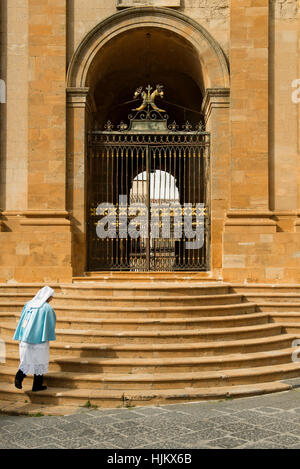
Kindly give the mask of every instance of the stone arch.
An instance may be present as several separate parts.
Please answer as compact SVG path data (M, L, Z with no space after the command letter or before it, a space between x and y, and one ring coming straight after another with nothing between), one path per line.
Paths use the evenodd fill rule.
M203 73L204 88L229 88L229 69L226 57L220 46L205 28L193 20L179 12L163 8L150 8L133 8L119 12L106 19L100 23L93 29L86 36L78 47L71 60L68 71L67 80L67 86L70 88L84 88L87 84L87 77L89 69L95 57L102 47L112 39L123 32L142 27L156 27L169 30L184 38L193 45L195 49L198 53Z
M69 65L67 79L67 206L72 226L72 261L73 275L82 275L87 269L87 167L87 130L92 127L97 109L93 88L95 84L89 79L95 76L94 71L99 67L103 68L103 51L108 50L110 45L121 39L128 32L137 34L146 29L154 29L163 34L178 38L189 46L193 54L193 64L197 64L197 82L194 82L202 96L202 101L198 100L202 114L205 118L207 129L211 134L211 150L212 154L211 167L211 210L218 214L229 199L229 187L224 176L229 170L229 86L230 80L228 62L222 49L215 39L198 23L179 12L170 9L146 7L148 8L132 8L118 12L100 23L88 33L76 50ZM211 271L217 273L221 267L222 239L222 230L218 219L212 219L211 260ZM221 202L219 190L214 189L222 187Z

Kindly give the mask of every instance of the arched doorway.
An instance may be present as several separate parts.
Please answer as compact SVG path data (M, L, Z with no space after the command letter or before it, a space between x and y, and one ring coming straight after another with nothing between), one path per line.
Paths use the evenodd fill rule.
M110 264L95 262L91 259L96 251L90 236L91 230L95 230L95 221L91 221L90 213L96 210L96 203L102 203L102 196L92 200L91 195L96 184L104 191L103 181L95 176L96 183L92 183L91 174L99 171L102 177L110 178L111 183L106 182L106 200L116 204L120 193L120 186L126 187L127 199L133 182L119 167L117 176L115 156L106 159L108 165L105 171L98 164L98 170L89 163L90 148L94 145L92 153L96 154L95 139L98 131L98 137L106 126L106 131L110 130L112 136L121 131L124 122L127 126L127 133L132 131L128 117L137 104L132 102L134 91L140 86L144 91L149 83L154 90L157 84L163 84L165 92L164 100L156 103L163 106L169 117L167 123L168 129L166 133L183 133L191 130L185 126L187 122L194 131L203 117L202 107L205 94L208 86L223 85L227 83L228 71L226 61L221 50L205 30L198 25L177 12L161 9L134 9L129 12L122 12L110 18L89 34L80 46L72 61L68 75L69 91L74 96L85 96L84 120L86 133L89 137L89 143L81 146L87 158L84 163L85 202L83 211L82 204L79 211L75 206L75 199L82 195L82 189L70 191L70 198L73 208L72 214L78 213L74 229L75 251L81 245L80 253L74 256L75 270L80 271L85 261L84 270L106 270ZM189 201L182 194L198 184L200 196L192 202L200 201L204 204L204 194L209 195L204 181L191 183L191 179L179 188L181 203ZM178 141L176 161L178 174L172 174L175 179L183 178L184 167L179 170L184 150L183 141ZM203 155L200 151L197 163L203 174L210 171L203 166ZM194 268L201 270L209 268L207 253L205 260ZM191 176L200 181L198 170L190 165L189 169ZM183 259L182 248L177 248L177 259ZM164 149L152 148L150 159L151 167L154 152ZM136 20L134 24L130 20L134 14ZM139 159L141 154L137 153L133 159ZM115 268L122 268L115 261ZM79 161L79 152L73 152L77 157ZM77 165L73 163L73 175ZM86 259L83 263L83 251ZM190 34L186 31L189 25ZM188 270L193 266L189 263ZM129 169L133 171L134 164Z

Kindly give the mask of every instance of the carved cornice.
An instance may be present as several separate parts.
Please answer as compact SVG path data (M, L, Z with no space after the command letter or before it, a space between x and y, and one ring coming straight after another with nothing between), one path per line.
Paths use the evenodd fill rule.
M202 112L205 117L206 122L209 118L213 108L229 108L230 104L230 88L207 88L205 94L202 104Z
M272 220L273 212L268 210L257 210L246 209L242 210L229 210L227 213L227 219L225 222L225 226L276 226L276 221Z
M117 9L129 8L136 7L151 7L155 6L159 7L163 7L180 8L181 4L181 0L152 0L151 3L147 0L116 0L116 5Z
M33 210L15 211L6 211L2 212L2 216L6 219L16 218L20 219L20 225L25 225L54 226L52 225L68 226L70 225L69 212L62 210Z
M70 87L66 89L67 95L67 106L72 108L73 107L80 107L85 108L87 104L89 92L89 88L87 87Z

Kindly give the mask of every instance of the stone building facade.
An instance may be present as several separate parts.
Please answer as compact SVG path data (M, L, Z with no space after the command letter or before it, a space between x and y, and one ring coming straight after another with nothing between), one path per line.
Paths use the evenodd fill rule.
M89 188L87 180L87 135L97 121L101 127L113 113L116 118L124 116L115 107L127 99L140 83L163 81L167 98L185 108L196 107L202 115L211 138L210 187L210 261L208 270L202 276L232 281L275 283L300 283L300 123L299 115L300 59L300 17L298 0L7 0L1 2L1 60L0 77L6 84L6 103L0 105L1 144L0 149L0 282L68 282L75 276L82 276L87 268L87 199Z

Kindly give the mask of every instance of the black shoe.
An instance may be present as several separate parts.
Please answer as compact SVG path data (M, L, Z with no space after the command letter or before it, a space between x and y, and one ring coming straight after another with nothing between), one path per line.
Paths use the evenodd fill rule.
M22 389L22 385L23 379L27 376L20 370L18 370L17 374L16 372L15 381L15 387L18 389Z
M43 375L34 375L34 378L32 390L34 392L43 391L47 389L47 386L43 386Z

